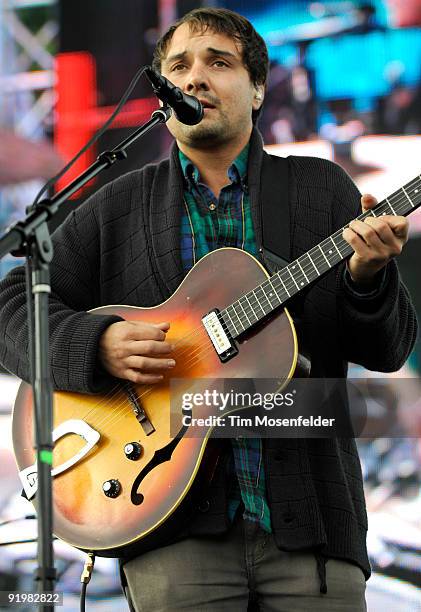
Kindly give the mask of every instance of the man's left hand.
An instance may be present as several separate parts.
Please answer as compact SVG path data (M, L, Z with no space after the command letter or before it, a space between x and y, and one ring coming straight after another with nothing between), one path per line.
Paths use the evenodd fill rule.
M342 233L344 240L350 244L354 251L347 264L349 272L353 281L359 284L371 284L376 273L386 265L392 257L400 254L404 245L408 239L408 221L404 216L383 215L377 218L370 216L361 221L354 219ZM365 193L361 198L363 213L377 205L377 201L374 196Z

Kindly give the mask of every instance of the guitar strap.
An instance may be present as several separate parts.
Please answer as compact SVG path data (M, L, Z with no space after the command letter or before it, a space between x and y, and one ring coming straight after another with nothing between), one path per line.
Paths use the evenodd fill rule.
M260 205L262 236L262 249L263 261L271 274L285 267L291 260L291 240L290 235L291 221L294 217L294 201L289 196L289 163L287 158L269 155L264 152L261 174ZM300 338L300 352L298 356L297 370L300 376L308 376L311 368L311 360L300 333L300 316L296 310L294 317L294 322L296 330Z
M260 204L260 213L261 217L263 260L269 263L271 268L275 271L282 268L291 261L290 246L290 219L291 213L290 208L288 182L288 159L264 153L261 173Z

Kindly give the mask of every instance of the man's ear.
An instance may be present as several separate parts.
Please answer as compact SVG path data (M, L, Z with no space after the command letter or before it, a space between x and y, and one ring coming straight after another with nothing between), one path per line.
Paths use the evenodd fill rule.
M253 109L256 110L260 108L263 103L264 95L264 86L262 85L258 85L256 86L255 87L255 93L253 99Z

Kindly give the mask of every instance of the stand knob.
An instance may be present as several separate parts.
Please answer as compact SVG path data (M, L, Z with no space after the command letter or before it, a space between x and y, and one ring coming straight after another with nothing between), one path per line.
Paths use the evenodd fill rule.
M140 459L138 458L142 455L143 449L142 445L137 442L130 442L124 447L124 451L127 458L134 461Z
M104 494L108 497L113 498L117 497L121 491L121 487L120 482L116 479L111 479L106 481L105 481L102 486Z

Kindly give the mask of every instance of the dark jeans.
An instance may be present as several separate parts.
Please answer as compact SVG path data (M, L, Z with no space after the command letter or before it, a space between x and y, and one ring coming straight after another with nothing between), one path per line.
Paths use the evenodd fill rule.
M265 532L251 522L239 520L228 533L220 536L190 538L145 554L125 564L124 569L133 606L137 612L169 612L173 611L206 612L244 612L253 610L267 612L365 612L365 578L360 568L348 562L330 559L326 563L327 594L320 594L320 583L315 556L310 552L284 552L277 548L272 535Z

